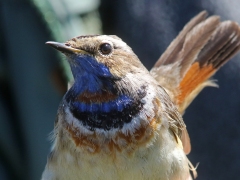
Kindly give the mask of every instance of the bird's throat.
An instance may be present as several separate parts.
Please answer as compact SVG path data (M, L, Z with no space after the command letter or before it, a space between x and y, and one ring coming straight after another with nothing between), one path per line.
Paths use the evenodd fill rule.
M90 93L86 91L76 96L72 95L70 90L66 95L67 97L66 99L70 107L71 112L75 118L79 120L87 129L91 130L95 130L96 128L101 129L108 130L118 128L122 128L124 124L131 122L132 118L138 114L143 107L142 97L143 99L147 93L143 90L140 91L136 92L136 96L132 97L128 95L114 93L110 91L102 91L95 93Z

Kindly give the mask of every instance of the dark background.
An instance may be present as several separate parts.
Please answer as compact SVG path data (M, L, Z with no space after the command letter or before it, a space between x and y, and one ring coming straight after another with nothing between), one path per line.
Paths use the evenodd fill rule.
M206 0L197 1L185 0L163 0L123 0L119 1L105 0L100 1L96 0L82 0L80 5L76 0L69 1L59 0L53 4L46 0L41 1L17 0L0 0L0 6L0 179L40 179L50 147L50 143L47 138L53 127L58 105L64 92L65 79L61 58L54 50L43 44L49 40L64 41L76 35L90 34L95 33L114 34L122 38L135 52L146 67L150 69L157 59L186 23L195 15L204 9L208 10L210 15L215 14L220 15L223 20L231 19L240 23L240 0L229 1L221 0L216 1ZM188 157L193 164L200 162L198 169L199 180L214 180L239 179L240 163L240 72L240 56L238 55L221 69L214 77L218 82L220 88L206 88L194 101L187 110L184 116L192 142L192 151ZM102 22L102 30L96 26L97 22ZM65 4L65 10L58 4ZM91 17L97 18L92 21Z

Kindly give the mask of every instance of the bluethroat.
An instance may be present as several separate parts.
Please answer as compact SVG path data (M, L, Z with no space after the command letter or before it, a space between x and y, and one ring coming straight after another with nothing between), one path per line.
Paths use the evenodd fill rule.
M132 179L141 180L145 179L172 180L183 180L192 179L190 171L196 178L196 171L186 156L191 150L190 140L182 116L185 110L202 89L207 86L216 86L215 82L209 79L218 69L240 50L240 29L237 23L230 21L221 22L218 16L207 17L205 10L193 18L172 42L153 67L149 73L129 46L118 37L113 35L92 35L75 37L65 43L49 42L46 43L65 54L70 65L74 78L74 82L63 98L58 110L53 133L53 145L42 178L44 180L111 179Z

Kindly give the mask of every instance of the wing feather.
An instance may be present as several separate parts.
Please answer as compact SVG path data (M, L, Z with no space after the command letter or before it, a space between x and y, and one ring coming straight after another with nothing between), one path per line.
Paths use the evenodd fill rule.
M159 59L151 70L150 72L164 89L165 89L174 103L178 106L178 109L182 115L185 110L196 96L200 93L203 88L207 86L217 86L214 82L209 79L220 67L231 59L240 49L240 27L236 22L228 21L220 22L218 15L207 18L207 12L204 11L200 13L190 21L173 41ZM185 153L189 153L191 149L190 139L186 128L181 128L181 139Z

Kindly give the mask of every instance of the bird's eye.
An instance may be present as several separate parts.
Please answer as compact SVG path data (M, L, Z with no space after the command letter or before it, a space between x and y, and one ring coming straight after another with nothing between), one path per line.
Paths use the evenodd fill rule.
M111 53L112 51L112 46L108 43L105 43L101 44L99 48L100 51L103 55L107 55Z

